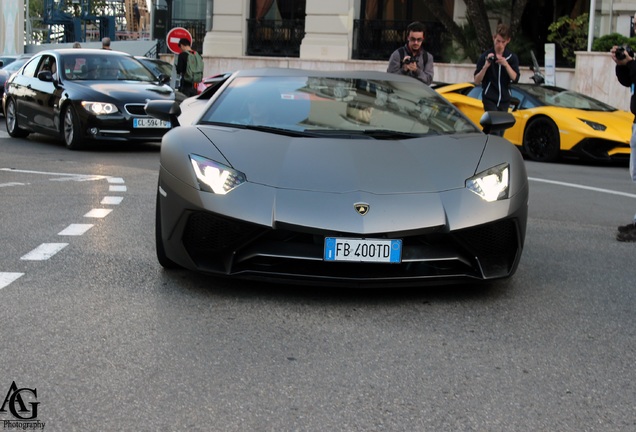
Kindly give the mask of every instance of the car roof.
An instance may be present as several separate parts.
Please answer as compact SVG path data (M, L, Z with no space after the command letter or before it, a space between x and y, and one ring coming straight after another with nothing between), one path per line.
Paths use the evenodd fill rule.
M301 77L310 75L314 77L360 79L371 79L395 81L409 82L413 82L414 78L402 75L378 71L366 70L354 70L350 71L336 70L323 71L319 70L298 69L292 68L258 68L256 69L245 69L236 71L234 76L261 77L265 77L269 76L278 77Z
M121 51L110 50L106 50L90 48L63 48L59 49L44 50L37 53L38 55L41 54L56 55L54 54L65 55L79 55L96 54L104 56L124 56L134 58L131 54Z

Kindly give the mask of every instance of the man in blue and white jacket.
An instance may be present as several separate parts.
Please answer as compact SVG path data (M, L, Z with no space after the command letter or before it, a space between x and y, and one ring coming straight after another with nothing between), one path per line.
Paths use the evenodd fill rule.
M494 48L488 50L483 53L478 60L474 74L474 81L476 85L482 84L482 99L485 111L508 111L511 99L510 84L518 82L520 75L518 57L506 48L511 38L511 33L509 27L504 24L499 24L493 37L494 43Z

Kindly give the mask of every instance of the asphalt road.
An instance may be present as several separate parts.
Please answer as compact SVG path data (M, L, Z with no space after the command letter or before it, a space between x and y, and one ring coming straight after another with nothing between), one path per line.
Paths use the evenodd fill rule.
M156 261L154 249L154 208L159 148L157 144L102 146L76 153L47 138L10 139L0 126L0 404L0 426L9 431L18 419L9 409L11 396L24 402L23 419L38 414L31 422L51 431L184 431L632 431L636 429L636 287L636 245L616 242L615 226L629 221L636 209L636 187L629 181L626 167L526 163L531 180L530 216L525 250L517 274L508 281L487 286L465 286L399 290L343 290L230 282L183 271L164 271Z

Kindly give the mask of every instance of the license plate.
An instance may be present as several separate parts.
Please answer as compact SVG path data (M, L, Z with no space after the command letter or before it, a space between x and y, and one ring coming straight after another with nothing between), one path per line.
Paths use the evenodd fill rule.
M133 118L133 128L170 128L171 126L170 122L168 122L154 118Z
M337 238L329 237L325 239L324 256L325 261L373 262L378 263L401 263L402 240L396 239L392 240L380 239L371 239Z

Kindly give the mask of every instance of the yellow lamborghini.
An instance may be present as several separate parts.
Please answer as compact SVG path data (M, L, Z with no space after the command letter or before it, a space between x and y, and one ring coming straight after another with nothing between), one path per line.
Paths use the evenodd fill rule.
M625 161L629 159L630 149L629 145L634 115L623 110L619 110L592 98L576 92L553 86L530 84L515 84L512 88L512 103L510 109L516 120L516 124L505 132L504 137L517 146L527 158L537 161L556 161L563 154L573 155L586 159L601 161ZM440 85L435 89L477 124L484 112L481 97L481 87L471 83Z

